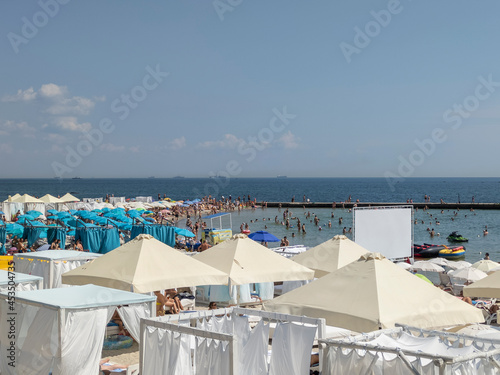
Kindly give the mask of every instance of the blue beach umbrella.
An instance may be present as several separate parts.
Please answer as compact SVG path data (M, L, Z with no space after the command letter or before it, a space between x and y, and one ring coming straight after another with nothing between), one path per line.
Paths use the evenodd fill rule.
M277 237L266 231L258 231L248 235L249 238L255 241L262 242L277 242L281 241Z
M195 235L190 231L186 229L176 227L175 229L175 233L181 236L188 237L195 237Z
M58 211L54 209L50 209L52 210L47 210L47 212L51 214L55 215L60 211Z
M34 220L35 218L34 216L27 214L23 215L18 216L19 219L23 219L22 218L30 220Z
M68 218L72 216L70 213L66 212L59 212L58 214L57 212L57 217L61 219L64 218Z
M132 218L141 216L141 212L140 214L139 212L135 210L131 210L126 213L130 216L128 217L132 217Z
M37 217L42 215L42 213L38 211L34 210L29 210L31 211L27 211L26 214L30 215L36 218Z
M105 213L110 211L111 210L107 207L103 207L105 208L102 208L102 212L104 212Z
M153 214L153 212L148 210L146 210L142 212L144 213L142 214L149 214L147 215L152 214Z
M4 215L6 214L2 211L0 211L0 215Z
M69 212L73 215L77 213L79 211L72 209L70 209Z
M52 220L56 220L59 218L57 216L53 215L49 216L47 218Z
M7 234L10 234L14 236L19 236L23 234L24 232L24 227L21 225L15 223L11 223L6 225L6 230Z
M103 211L99 209L95 209L90 212L101 213L103 212Z

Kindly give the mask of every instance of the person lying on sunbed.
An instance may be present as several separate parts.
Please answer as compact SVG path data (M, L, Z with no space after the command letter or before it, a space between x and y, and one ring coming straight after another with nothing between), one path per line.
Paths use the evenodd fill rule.
M109 363L110 358L105 358L100 361L100 370L106 375L110 375L111 371L116 370L121 370L126 371L128 367L129 366L126 366L114 364Z

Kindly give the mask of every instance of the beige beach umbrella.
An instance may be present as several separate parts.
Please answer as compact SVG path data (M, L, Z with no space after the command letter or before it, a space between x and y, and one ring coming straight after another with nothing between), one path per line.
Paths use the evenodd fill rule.
M412 265L406 262L399 262L395 263L395 264L403 269L408 270L410 269Z
M62 200L49 194L47 194L41 198L39 199L45 203L64 203Z
M449 261L447 259L440 257L436 258L434 258L427 260L430 262L436 264L440 266L447 266L449 265Z
M68 193L61 197L60 200L65 203L70 202L78 202L81 200Z
M491 269L486 273L489 275L498 271L500 271L500 265L497 265L497 267Z
M464 296L476 297L481 298L500 298L500 272L494 272L486 277L472 283L473 284L468 285L463 288L463 292Z
M448 267L454 270L457 270L461 268L466 268L471 267L471 263L470 263L466 261L448 261L447 267Z
M454 271L449 272L448 275L451 277L464 280L467 282L474 282L482 279L487 277L486 273L482 271L472 267L467 267L469 268L461 268Z
M409 268L412 270L428 272L444 272L445 270L444 268L432 262L428 261L417 261Z
M498 263L490 260L487 260L483 259L471 265L471 267L473 267L477 269L487 273L491 270L498 267L499 265Z
M368 250L352 241L343 235L336 235L331 239L324 242L319 245L293 257L292 260L304 266L314 270L316 278L322 277L354 261L358 260L360 256L369 252Z
M27 194L25 194L21 196L12 201L14 202L21 203L43 203L43 201Z
M431 328L479 322L483 322L484 318L481 311L415 276L386 259L380 253L367 253L358 260L323 277L274 299L264 303L264 309L269 311L320 318L326 318L326 324L359 332L369 332L383 328L393 328L396 323L405 324L422 328Z
M66 284L75 285L91 284L140 293L146 293L163 289L201 285L223 285L227 283L227 275L182 253L159 241L150 235L142 234L125 244L97 258L93 261L68 272L62 275L62 282Z
M242 234L237 234L231 238L192 257L223 272L228 275L232 285L239 285L252 283L299 280L308 280L313 279L315 272L276 253L255 241Z

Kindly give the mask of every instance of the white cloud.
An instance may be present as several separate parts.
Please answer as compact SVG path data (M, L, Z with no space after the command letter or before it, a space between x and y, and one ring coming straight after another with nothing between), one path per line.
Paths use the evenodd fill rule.
M113 152L120 152L125 150L125 146L117 146L111 143L105 143L100 146L100 148L102 151Z
M48 98L51 98L65 95L67 92L67 87L65 86L59 86L55 84L51 83L47 84L45 84L41 86L40 91L39 89L40 96Z
M88 115L94 107L96 102L105 101L105 96L91 98L87 98L79 96L70 96L66 86L62 86L52 83L43 84L38 91L33 89L32 87L26 90L18 90L16 95L2 97L2 101L6 102L23 101L30 101L37 99L45 107L44 112L53 115Z
M298 149L300 140L301 139L296 136L290 131L288 131L288 132L282 135L278 140L278 141L282 146L285 149Z
M57 117L54 121L54 125L64 130L77 131L88 131L91 129L92 125L88 122L84 123L78 123L78 121L76 117L71 116L67 116L65 117Z
M66 137L60 134L54 133L48 133L43 139L52 143L59 144L68 143L69 141Z
M0 122L0 136L6 136L10 135L14 133L21 133L22 136L32 138L35 136L36 130L35 128L30 126L25 122L17 122L8 120L10 121L6 121Z
M26 101L30 101L36 98L37 94L33 88L34 87L30 87L29 89L23 90L19 89L15 95L8 95L3 97L2 100L4 102L11 102Z
M234 149L245 140L239 138L234 135L230 134L225 134L222 140L211 141L207 141L199 143L196 147L200 149L212 150L221 149Z
M129 148L129 151L136 153L138 153L140 150L141 149L137 146L133 146Z
M173 139L172 141L168 142L168 144L167 148L173 150L178 150L183 148L186 147L186 140L184 136L181 136L183 137Z
M52 105L47 108L46 112L55 115L73 114L82 115L87 115L94 108L95 104L91 99L76 96L71 98L58 97Z

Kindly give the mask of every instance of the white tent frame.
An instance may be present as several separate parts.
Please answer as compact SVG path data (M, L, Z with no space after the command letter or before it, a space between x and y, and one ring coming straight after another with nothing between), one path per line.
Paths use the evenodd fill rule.
M47 303L37 302L29 299L16 296L15 303L21 304L50 309L50 310L57 311L58 317L58 345L57 354L60 358L62 355L62 334L63 328L66 324L66 311L74 311L98 308L96 306L92 307L66 308L61 308L57 306ZM154 318L156 315L156 299L152 299L149 303L151 318ZM8 300L8 295L0 294L0 298ZM145 303L144 301L139 303L128 303L128 305L132 305ZM110 307L115 305L103 305L99 307ZM141 330L142 328L142 318L141 320Z
M9 271L5 271L8 272L6 280L0 279L0 287L8 286L12 285L11 281L13 282L16 288L20 284L24 285L28 284L32 284L36 285L38 290L43 289L43 277L15 272ZM19 282L18 277L25 278ZM12 277L12 279L9 278Z
M449 356L435 355L419 351L381 346L367 343L366 341L372 340L383 334L390 335L396 334L404 332L411 334L412 331L426 336L436 336L450 340L474 341L479 342L496 344L500 345L500 339L492 339L448 332L432 330L427 330L410 326L396 324L396 328L376 331L352 337L346 340L330 339L318 339L320 350L320 362L327 359L326 353L329 347L336 347L344 349L354 349L394 354L400 357L411 372L416 375L421 375L411 363L408 356L433 360L434 366L438 366L440 375L448 374L447 370L447 366L479 358L484 358L490 360L500 371L500 362L493 357L500 354L500 348L490 351L472 354L464 356ZM323 362L323 369L327 362Z
M53 281L54 262L78 261L83 261L87 257L75 257L57 258L57 259L46 257L30 257L29 252L28 254L23 253L19 254L14 254L14 261L15 265L18 261L17 260L18 257L24 258L31 259L31 262L38 261L38 262L45 261L49 261L49 273L48 288L46 289L51 289L53 284L54 279ZM102 254L93 253L89 252L90 253L83 253L89 255L88 259L89 258L96 258ZM42 277L43 280L43 276Z
M234 350L235 341L233 335L218 333L207 331L201 329L182 326L177 323L180 320L185 321L189 321L194 324L197 319L232 313L251 316L256 316L269 321L282 322L296 322L296 323L317 325L317 329L318 343L326 337L326 321L322 318L315 318L270 312L266 311L235 307L229 307L213 310L206 310L178 315L168 315L151 319L141 319L140 335L140 369L139 373L143 375L143 368L145 345L145 336L147 327L153 327L172 331L173 332L182 333L198 337L210 338L228 342L229 346L230 370L229 375L237 375L237 369L235 365L238 362ZM322 350L318 353L320 358L319 365L320 373L322 368Z

